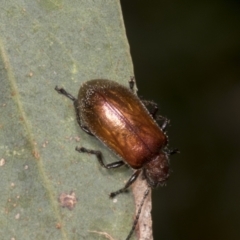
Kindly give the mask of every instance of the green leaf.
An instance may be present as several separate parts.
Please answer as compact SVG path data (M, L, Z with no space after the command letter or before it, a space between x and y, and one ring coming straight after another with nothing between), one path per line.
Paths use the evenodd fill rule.
M81 130L77 124L73 107L71 101L58 94L54 89L56 85L63 87L76 97L81 83L94 78L103 78L115 80L127 86L130 77L134 74L119 1L109 1L103 0L93 1L68 1L58 0L54 1L44 0L34 1L26 0L24 1L2 1L0 11L1 20L0 27L0 84L1 88L0 101L0 217L0 239L106 239L105 232L114 239L125 239L131 228L135 209L131 193L118 196L114 201L108 198L108 194L122 187L130 175L132 170L125 167L115 170L107 170L99 166L95 156L79 153L74 150L77 145L92 149L98 149L102 151L106 162L113 162L118 160L114 154L101 143ZM69 194L76 195L76 205L70 210L61 206L59 202L59 197L61 193Z

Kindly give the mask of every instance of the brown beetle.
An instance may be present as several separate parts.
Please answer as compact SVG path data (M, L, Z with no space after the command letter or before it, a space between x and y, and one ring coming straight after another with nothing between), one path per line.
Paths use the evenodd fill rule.
M96 137L101 141L117 155L121 158L121 161L105 164L100 151L90 150L83 147L77 147L76 151L95 154L100 164L107 169L114 168L127 164L135 170L131 177L123 188L110 194L111 198L124 191L132 184L141 173L146 180L149 187L145 192L132 228L127 238L127 240L131 237L140 215L143 203L149 192L149 188L153 188L164 184L169 176L169 161L168 156L179 151L177 150L168 151L167 146L168 140L164 131L168 123L167 119L160 117L164 120L161 129L155 121L158 108L154 103L145 101L144 103L154 105L153 111L149 113L144 104L133 92L134 81L131 78L129 89L113 81L100 79L86 81L80 88L77 99L63 89L56 86L55 90L59 93L64 95L69 98L74 102L78 123L85 132Z

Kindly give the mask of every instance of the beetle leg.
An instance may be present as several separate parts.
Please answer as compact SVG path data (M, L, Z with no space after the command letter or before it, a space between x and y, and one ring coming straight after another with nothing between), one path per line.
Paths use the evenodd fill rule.
M58 88L58 86L56 86L55 89L58 93L63 95L67 97L73 101L76 101L76 98L74 97L63 88Z
M157 104L151 113L150 111L150 113L156 121L162 121L161 126L160 126L162 131L165 132L166 129L170 122L170 120L165 117L161 116L162 115L157 115L157 113L158 109Z
M126 191L131 184L136 180L139 175L141 171L141 169L140 169L136 171L135 171L130 178L123 188L122 188L117 191L110 193L110 198L113 198L117 195Z
M164 120L162 124L161 125L161 130L164 132L165 131L167 127L170 122L171 121L166 118L162 117L163 121Z
M162 131L166 130L167 125L171 122L166 118L162 116L158 115L157 116L158 109L159 111L158 106L155 102L146 100L141 100L142 102L146 107L150 105L152 108L151 112L150 110L149 112L153 118L154 119L157 121L163 121L163 123L161 125L161 129Z
M131 237L135 229L139 219L141 212L144 202L150 191L149 186L144 193L144 195L141 202L136 215L134 222L132 226L132 228L127 237L126 240L129 240Z
M134 92L133 87L134 89L135 82L135 78L133 75L131 78L130 76L129 86L131 91Z
M83 147L76 147L75 150L81 153L83 152L84 153L88 153L96 155L97 158L101 166L107 169L116 168L117 168L125 164L123 161L119 161L107 164L104 164L102 157L102 153L100 151L94 150L90 150Z
M178 153L179 153L181 152L177 149L171 149L167 151L167 152L168 155L172 155Z
M163 132L166 128L170 121L166 118L159 115L157 115L158 110L159 110L158 106L155 102L146 100L141 100L141 101L146 107L150 105L153 109L150 111L149 112L152 117L157 121L159 120L163 120L163 124L162 122L161 127L161 128ZM131 77L130 81L129 82L130 89L133 91L134 86L135 82L135 77Z
M145 105L146 109L149 105L151 108L154 108L150 111L149 112L154 119L157 120L159 119L156 119L160 116L157 115L158 110L158 106L155 102L146 100L141 100L141 102Z

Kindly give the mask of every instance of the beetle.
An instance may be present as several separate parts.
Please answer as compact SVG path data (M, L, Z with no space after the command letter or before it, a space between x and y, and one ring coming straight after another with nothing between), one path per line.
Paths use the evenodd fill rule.
M117 168L126 164L130 166L134 171L124 187L114 192L110 193L111 198L127 190L140 174L146 179L148 187L145 191L141 203L131 230L126 240L130 239L138 221L144 201L149 193L150 188L165 185L166 181L169 177L169 155L179 152L177 149L171 150L167 149L168 139L165 130L169 122L167 119L157 115L158 108L157 105L149 101L141 101L133 91L135 81L133 77L129 82L130 89L111 80L101 79L89 80L82 84L78 94L78 98L76 98L62 88L55 87L56 91L72 100L75 108L77 121L82 130L91 135L96 137L115 153L121 160L119 161L107 164L104 163L101 151L87 149L83 147L76 147L76 151L97 155L96 156L101 166L107 169ZM153 109L150 113L145 105L153 105ZM159 119L163 120L160 128L155 120Z

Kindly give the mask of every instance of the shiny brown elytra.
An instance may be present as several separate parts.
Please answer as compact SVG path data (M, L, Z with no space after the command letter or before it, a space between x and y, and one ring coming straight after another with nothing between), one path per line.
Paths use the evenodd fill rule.
M154 105L153 111L149 113L142 101L133 93L134 80L130 80L130 89L110 80L97 79L85 82L81 85L77 99L67 92L62 88L54 88L57 92L66 96L74 102L78 123L85 132L96 137L101 141L117 155L122 159L120 161L108 164L104 164L101 151L91 150L81 147L76 148L77 151L95 154L100 164L107 169L120 167L125 164L129 165L135 171L123 188L110 194L111 199L117 195L125 191L137 178L141 172L149 187L147 188L145 192L132 228L127 238L127 240L131 237L140 215L143 203L149 192L149 188L153 188L164 184L169 176L169 163L168 156L178 151L176 150L171 151L166 148L168 140L164 131L169 121L162 117L163 123L161 129L156 122L156 115L158 108L153 102L144 102L147 104Z

